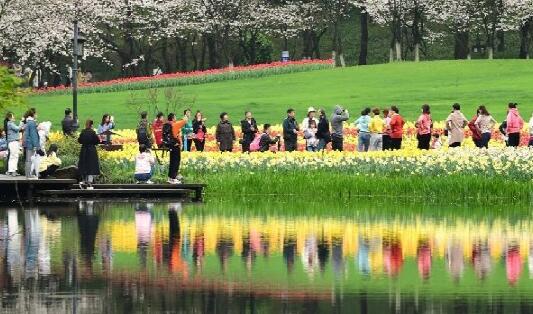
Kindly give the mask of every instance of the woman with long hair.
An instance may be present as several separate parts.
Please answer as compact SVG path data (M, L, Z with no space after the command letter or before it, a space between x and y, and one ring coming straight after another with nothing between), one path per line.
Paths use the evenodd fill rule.
M430 146L431 138L431 134L432 122L430 110L430 106L427 104L422 105L422 112L415 124L417 131L418 149L429 150Z
M96 146L101 142L93 128L93 120L87 120L85 124L85 129L81 131L78 141L82 145L80 152L78 166L79 173L82 177L82 182L80 182L80 188L93 189L92 184L94 180L94 176L100 175L100 168L98 155Z
M107 145L111 144L111 140L112 130L113 129L115 128L114 117L107 113L103 115L101 122L98 128L98 135L101 144L105 144Z
M478 109L478 116L474 124L476 128L481 135L478 147L481 148L488 148L488 144L491 138L492 132L496 123L496 121L490 114L484 105L480 105Z
M206 120L203 116L202 112L201 111L197 111L194 118L192 125L193 129L194 138L193 140L195 145L196 151L200 152L204 152L206 133L207 135L207 129L205 125Z

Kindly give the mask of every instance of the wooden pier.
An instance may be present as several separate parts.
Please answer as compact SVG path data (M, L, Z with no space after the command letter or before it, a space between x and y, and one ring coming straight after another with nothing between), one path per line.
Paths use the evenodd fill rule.
M92 190L82 189L78 185L76 180L70 179L28 179L22 176L13 177L0 175L0 202L6 203L17 202L25 202L74 199L122 199L149 198L153 199L162 198L189 199L195 202L199 202L203 200L203 192L206 186L205 184L179 184L175 185L167 184L94 184Z

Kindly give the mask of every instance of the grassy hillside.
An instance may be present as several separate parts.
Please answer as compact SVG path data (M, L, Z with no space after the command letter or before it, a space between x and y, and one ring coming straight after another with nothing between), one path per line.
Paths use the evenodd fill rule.
M215 124L221 111L227 111L235 121L240 119L245 110L252 110L260 123L280 123L284 117L287 107L297 109L299 118L303 118L304 112L309 105L326 108L330 113L335 104L341 104L348 108L355 118L366 105L383 107L393 104L399 105L402 114L411 121L416 118L423 103L429 103L432 107L434 119L441 120L445 118L454 102L462 103L466 116L472 116L477 105L485 104L499 122L504 117L507 103L511 101L519 103L523 115L529 117L533 109L533 60L477 60L473 61L443 61L376 65L361 67L340 68L268 77L181 87L178 89L189 98L195 98L194 110L199 109L204 112L210 125ZM133 128L137 119L137 109L126 103L133 98L147 101L148 91L133 91L98 94L84 94L79 97L80 116L82 120L90 117L98 121L103 113L108 112L114 115L120 128ZM40 120L50 120L55 123L61 121L63 108L71 106L71 96L31 96L28 103L38 109ZM159 102L164 103L163 90L159 90Z

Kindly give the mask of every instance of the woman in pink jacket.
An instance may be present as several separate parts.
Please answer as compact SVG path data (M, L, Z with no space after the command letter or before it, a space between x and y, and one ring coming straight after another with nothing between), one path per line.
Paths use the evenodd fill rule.
M508 137L508 141L507 146L512 147L518 147L520 143L520 133L523 127L524 122L518 111L517 107L517 103L509 103L508 108L509 108L507 117L506 121L507 123L506 132Z

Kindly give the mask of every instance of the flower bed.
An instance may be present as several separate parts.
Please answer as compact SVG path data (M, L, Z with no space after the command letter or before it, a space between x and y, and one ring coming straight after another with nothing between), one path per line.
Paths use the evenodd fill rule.
M156 88L170 87L188 85L194 85L221 81L242 79L249 78L257 78L274 75L308 71L329 68L333 66L332 60L300 60L302 61L277 62L247 66L230 67L219 69L201 71L181 72L152 76L125 78L98 82L80 83L78 89L78 93L99 93ZM61 86L35 90L34 92L38 94L66 94L71 93L71 87Z

